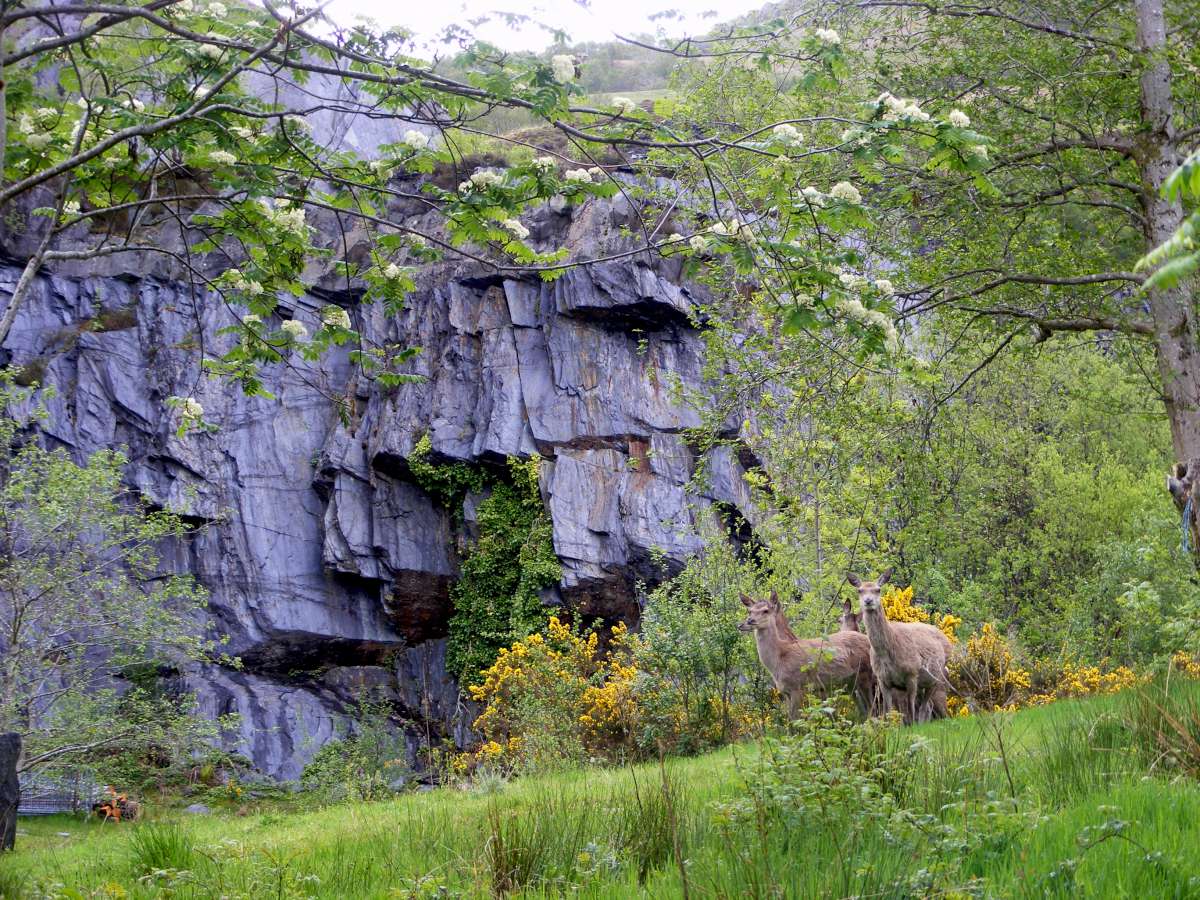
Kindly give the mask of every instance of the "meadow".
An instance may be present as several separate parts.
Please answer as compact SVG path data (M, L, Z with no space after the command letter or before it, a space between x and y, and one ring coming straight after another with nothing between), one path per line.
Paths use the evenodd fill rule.
M115 825L67 817L22 820L18 851L0 860L0 895L6 898L159 897L206 898L390 898L520 896L640 897L1200 897L1200 870L1193 852L1200 843L1200 685L1179 681L1021 711L948 720L912 728L862 726L814 705L788 735L769 735L699 757L617 768L579 769L506 781L488 777L375 803L347 803L312 809L250 803L235 812L198 816L153 809L140 823Z

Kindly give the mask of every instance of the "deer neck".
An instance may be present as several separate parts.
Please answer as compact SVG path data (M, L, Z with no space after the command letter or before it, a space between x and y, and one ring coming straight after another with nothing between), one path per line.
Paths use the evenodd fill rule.
M778 618L771 621L766 628L755 630L756 647L760 661L769 672L775 677L781 672L784 648L795 642L789 638L785 637L780 628Z
M894 644L891 629L882 608L871 610L864 608L861 615L865 626L866 633L877 656L886 659L891 659Z

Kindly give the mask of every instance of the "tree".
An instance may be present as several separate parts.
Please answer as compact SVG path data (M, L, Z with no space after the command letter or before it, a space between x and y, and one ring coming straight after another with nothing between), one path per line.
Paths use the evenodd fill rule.
M1184 219L1180 196L1163 192L1186 147L1200 135L1200 96L1191 68L1198 20L1194 3L1161 0L1077 1L1042 4L1007 2L929 4L904 0L857 0L841 4L869 51L877 89L917 96L926 106L957 107L957 120L989 135L998 151L988 155L983 180L935 178L906 162L889 168L890 227L875 234L880 251L909 264L903 316L996 335L994 347L974 351L986 361L1024 334L1040 342L1059 334L1113 333L1123 350L1137 358L1152 352L1158 372L1151 379L1170 420L1175 456L1184 471L1200 471L1200 389L1199 331L1192 279L1149 279L1134 267L1142 254L1169 239ZM1175 494L1182 509L1191 487Z
M279 297L306 291L318 260L345 283L345 297L400 306L411 285L409 266L451 253L466 255L502 275L553 279L572 266L665 252L731 257L749 273L748 239L765 239L773 261L787 267L798 284L773 284L772 289L804 288L821 300L794 321L832 326L838 254L799 252L791 244L803 230L843 230L862 219L861 197L848 183L819 214L808 200L798 205L785 165L749 192L735 179L774 161L847 153L840 143L802 148L802 129L836 124L821 116L732 127L722 118L665 120L618 96L603 108L583 105L573 58L512 56L475 44L455 59L455 79L406 54L406 35L364 25L345 29L323 19L318 8L268 2L263 10L211 0L151 0L145 4L82 2L51 6L11 0L0 7L0 105L6 128L0 132L0 213L22 226L27 263L0 324L1 341L41 267L128 252L165 255L202 298L228 305L236 346L204 366L261 394L258 366L350 343L354 362L387 385L400 381L412 348L366 346L354 326L353 301L325 307L311 337L305 323L281 321ZM736 28L694 53L671 49L673 57L754 71L779 68L805 92L829 89L845 70L838 34L789 22ZM573 202L622 192L637 217L624 248L601 259L580 258L561 246L535 248L519 218L526 208L559 195ZM504 165L489 165L470 150L490 144L481 121L497 110L519 110L544 125L540 143L511 137ZM338 143L313 141L305 123L335 119L374 123L390 131L373 160ZM349 253L346 239L318 247L309 219L321 216L342 234L363 225L368 251ZM783 216L751 222L733 214L779 197L787 203ZM429 211L429 227L418 230L392 212L400 204ZM879 347L888 333L883 319L851 323ZM180 404L184 427L201 424L202 409ZM942 131L930 124L922 138L940 147Z
M62 450L46 450L28 438L31 417L16 416L11 410L31 407L32 400L4 374L0 384L0 514L0 732L17 732L24 737L21 771L90 760L98 754L161 746L198 723L190 718L188 700L161 690L161 679L191 662L212 658L217 646L203 637L199 616L207 597L189 576L164 573L158 548L167 540L185 538L189 528L171 512L149 509L120 484L125 459L116 451L101 451L79 466Z

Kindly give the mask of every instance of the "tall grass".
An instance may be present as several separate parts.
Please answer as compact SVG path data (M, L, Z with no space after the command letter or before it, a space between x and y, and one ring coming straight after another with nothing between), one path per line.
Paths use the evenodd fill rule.
M191 871L199 860L193 835L178 823L147 823L136 826L129 841L132 865L137 873L141 875L157 871Z
M701 757L611 770L586 769L512 781L489 793L449 788L375 803L349 803L307 812L282 812L114 827L62 819L27 820L19 851L0 861L0 892L40 897L55 882L86 897L115 880L133 896L185 897L258 896L342 898L383 897L842 897L995 896L1200 897L1192 856L1200 841L1200 797L1191 750L1200 720L1200 688L1152 685L1145 692L905 729L858 729L825 717L782 736ZM191 871L191 878L150 877L163 872Z

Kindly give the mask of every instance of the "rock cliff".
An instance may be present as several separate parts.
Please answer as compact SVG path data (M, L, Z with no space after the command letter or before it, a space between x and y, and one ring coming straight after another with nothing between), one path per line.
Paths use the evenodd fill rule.
M471 717L444 665L450 595L471 520L442 507L411 478L406 461L420 437L428 433L434 459L491 465L536 452L544 458L540 479L564 576L545 601L610 619L637 619L636 582L662 578L656 555L677 567L700 546L702 519L715 519L714 502L747 508L738 462L731 455L712 459L710 489L694 497L686 487L698 461L682 435L699 417L675 398L671 381L701 387L703 345L691 317L698 299L672 262L637 257L571 271L555 283L500 277L476 263L449 260L422 268L407 311L397 316L357 303L357 291L316 270L311 292L285 311L315 328L316 310L330 301L345 305L359 330L372 341L424 348L412 367L425 380L388 390L365 379L337 352L315 364L296 359L264 373L274 400L244 397L235 385L203 377L198 362L233 338L217 333L239 314L156 258L124 256L43 272L3 348L3 361L21 365L55 387L43 438L81 458L105 446L127 448L129 484L151 501L208 525L191 542L168 549L170 566L195 573L211 594L211 629L231 636L229 650L244 661L240 670L211 666L182 675L209 714L239 713L242 727L235 746L269 776L293 778L322 743L348 726L347 705L367 686L387 690L414 748L430 734L467 740ZM629 210L619 199L573 207L549 204L528 217L535 240L547 246L565 243L586 259L623 245ZM195 396L218 431L178 437L166 396ZM0 241L0 301L12 292L28 240L13 232ZM317 223L334 240L333 222Z

